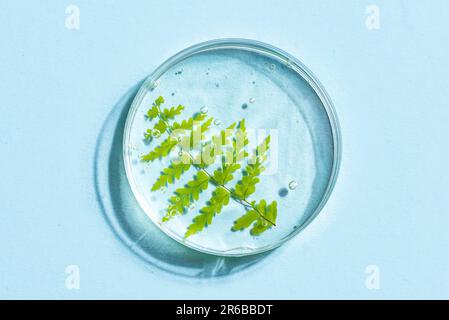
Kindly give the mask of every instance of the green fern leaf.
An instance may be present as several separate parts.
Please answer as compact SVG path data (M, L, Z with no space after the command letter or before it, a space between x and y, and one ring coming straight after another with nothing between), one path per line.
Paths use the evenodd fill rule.
M175 118L175 116L180 115L184 109L184 106L180 105L176 106L178 107L171 107L170 109L166 108L162 111L162 118L166 120Z
M206 114L202 113L198 113L194 115L194 116L184 120L181 123L175 122L174 121L172 126L174 130L180 129L181 130L192 130L195 121L204 121L202 120L206 119Z
M184 187L176 189L175 194L170 199L170 204L165 215L162 220L167 221L176 215L184 213L185 208L191 204L199 199L200 193L208 188L210 178L208 174L201 170L197 174L194 179L188 182Z
M148 111L146 115L150 120L152 120L157 117L158 117L160 113L159 114L160 107L165 101L163 97L161 96L159 96L154 102L152 106Z
M145 162L150 162L163 157L167 156L170 152L176 146L178 142L177 140L172 138L173 137L170 137L165 140L158 146L152 151L147 154L142 156L141 160Z
M180 178L182 174L190 169L191 165L190 163L185 164L185 163L180 162L178 163L173 163L162 171L160 176L157 180L152 187L151 191L155 191L160 189L168 184L173 184L176 180Z
M213 219L215 215L221 212L222 208L228 204L230 199L230 192L223 187L218 187L213 193L213 194L207 205L200 210L200 214L194 218L192 224L188 228L185 234L185 238L200 232L206 227L211 224Z
M245 121L243 118L239 123L238 125L238 129L235 134L233 141L233 150L234 154L233 157L235 162L239 162L245 158L248 154L245 150L244 148L248 145L249 141L247 135Z
M273 201L270 205L267 205L265 200L261 200L257 206L253 201L253 209L249 210L242 216L235 221L231 231L240 231L245 229L253 225L250 232L253 236L258 236L273 226L273 223L276 223L277 213L277 202Z
M266 152L269 150L270 136L268 136L261 145L258 146L254 156L252 160L253 163L248 164L245 168L243 177L236 185L233 191L233 195L237 198L241 200L245 200L256 191L256 184L260 182L259 176L265 169L262 164L266 159Z
M209 130L213 120L213 118L208 118L206 121L202 122L200 126L197 126L191 130L190 135L190 144L191 148L194 148L199 146L204 139L205 137L205 133Z
M148 110L146 115L149 120L153 120L154 118L158 117L159 113L159 111L157 107L157 106L154 105Z
M233 180L233 173L242 167L241 166L240 164L228 164L230 165L225 164L220 168L214 171L213 179L220 185L224 185Z

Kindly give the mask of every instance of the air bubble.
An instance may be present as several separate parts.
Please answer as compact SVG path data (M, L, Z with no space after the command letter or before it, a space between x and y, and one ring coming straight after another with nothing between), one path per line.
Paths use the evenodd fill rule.
M194 203L190 203L188 207L189 210L191 210L195 209L195 204Z
M217 119L215 119L214 122L215 125L217 126L221 125L221 120Z
M166 193L167 189L165 187L161 187L160 189L161 193Z
M242 103L242 109L244 109L244 110L248 108L248 106L245 102L243 105Z
M250 103L253 103L257 100L253 97L251 97L249 100Z
M154 129L152 132L152 136L156 138L160 137L161 134L159 130L158 129Z
M158 87L159 86L159 82L160 81L156 80L152 82L151 85L151 89L154 89Z
M290 190L293 190L297 188L298 184L295 180L291 180L293 181L290 181L289 185L288 185Z
M200 112L204 114L208 113L208 107L204 106L202 107L201 107L200 111L202 111Z

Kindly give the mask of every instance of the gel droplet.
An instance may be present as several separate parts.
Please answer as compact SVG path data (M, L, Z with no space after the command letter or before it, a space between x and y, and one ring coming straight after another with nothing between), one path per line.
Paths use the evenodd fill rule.
M215 125L217 126L221 125L221 120L217 119L215 119L214 122Z
M280 197L283 197L287 196L288 192L288 189L286 188L281 188L278 193Z
M174 200L174 202L179 202L180 200L180 198L179 197L175 197Z
M158 87L159 83L160 82L156 80L152 82L151 85L152 89L154 89Z
M200 112L204 114L208 113L208 108L206 106L202 106L204 107L201 107L200 111L202 111Z
M250 103L253 103L257 100L253 97L251 97L249 100Z
M289 186L288 184L290 190L293 190L297 188L298 184L296 181L292 180L291 182L290 180Z
M244 110L248 108L248 106L245 102L243 105L242 103L242 109L244 109Z
M182 157L184 153L183 151L179 151L178 154L179 157Z

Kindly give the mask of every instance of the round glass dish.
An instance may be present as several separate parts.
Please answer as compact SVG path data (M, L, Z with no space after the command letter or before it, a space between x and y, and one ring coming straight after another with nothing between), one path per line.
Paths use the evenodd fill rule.
M340 138L338 121L331 101L323 87L312 73L297 59L277 48L270 45L250 40L236 39L221 39L198 44L180 52L166 61L145 80L133 102L126 120L123 145L125 171L133 193L144 212L162 231L180 243L199 251L220 256L244 256L263 252L277 247L300 232L317 216L329 197L336 180L340 159ZM248 132L256 132L253 137L258 143L246 145L247 152L251 154L260 141L269 134L271 138L268 160L255 191L248 199L248 204L265 198L268 204L277 201L276 225L257 236L250 232L251 227L241 231L230 230L235 221L246 213L249 208L231 197L229 202L204 230L186 238L185 233L192 221L208 203L216 187L211 183L191 206L185 208L185 213L164 221L170 198L175 195L175 190L194 178L198 172L192 167L172 184L152 192L152 186L159 177L163 169L168 167L179 152L176 146L166 157L147 162L141 159L168 137L153 132L152 137L145 139L144 134L148 128L153 128L157 120L148 120L147 113L160 95L166 100L160 109L183 105L182 113L173 120L180 122L195 114L206 114L214 119L210 124L210 131L219 131L244 118ZM231 191L246 173L237 170L232 181L226 184ZM210 169L211 176L215 170Z

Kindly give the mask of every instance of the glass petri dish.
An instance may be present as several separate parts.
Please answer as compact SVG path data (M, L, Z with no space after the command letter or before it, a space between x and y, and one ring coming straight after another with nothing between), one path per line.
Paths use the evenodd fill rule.
M123 145L124 166L131 189L138 203L149 218L164 232L172 238L188 247L205 253L223 256L243 256L255 254L276 248L299 233L317 216L329 198L337 177L340 160L340 137L338 120L330 98L316 77L298 60L287 53L270 45L252 40L238 39L220 39L197 44L178 53L166 61L147 77L133 101L126 120ZM270 134L271 141L264 172L260 175L255 191L246 201L251 204L255 201L256 206L264 198L270 205L274 200L277 204L276 224L258 236L249 231L252 227L239 231L232 230L235 221L251 208L231 196L229 202L205 229L189 237L185 237L186 231L193 220L209 202L216 187L211 183L190 206L186 207L184 214L175 216L168 221L163 221L171 197L176 195L176 189L182 187L199 172L192 166L173 183L152 192L152 186L166 168L181 154L178 147L174 147L168 155L150 162L142 161L142 157L147 154L168 137L153 131L152 137L143 137L146 130L153 127L157 120L150 121L145 115L160 95L165 101L161 108L183 105L185 110L173 120L179 122L201 112L214 120L210 124L209 137L244 118L250 142L245 148L250 155L260 142ZM233 180L225 186L232 191L245 174L242 170L236 170ZM245 159L241 165L243 170L248 164ZM210 167L209 172L213 176L214 168Z

